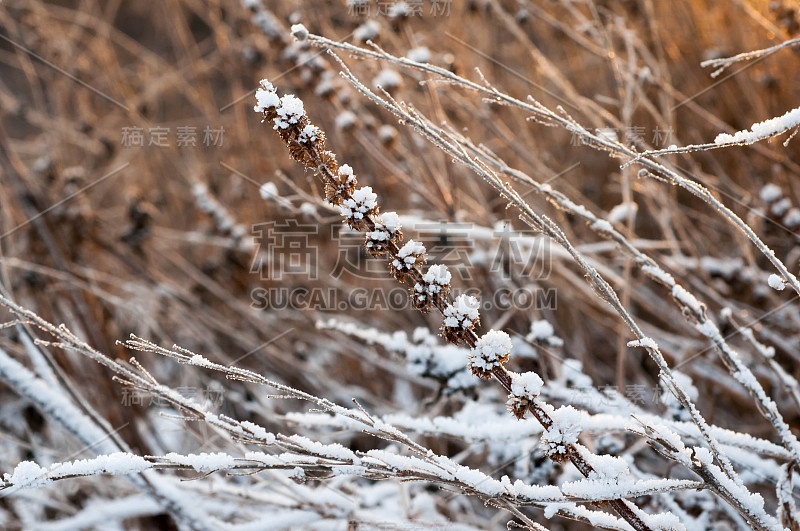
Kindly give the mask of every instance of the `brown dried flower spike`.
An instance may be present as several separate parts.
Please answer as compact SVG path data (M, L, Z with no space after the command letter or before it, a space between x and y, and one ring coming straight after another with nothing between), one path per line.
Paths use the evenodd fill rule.
M511 379L511 391L508 396L507 405L509 409L518 419L522 419L529 410L529 406L540 393L543 383L541 377L537 374L533 372L526 372L521 374L509 372Z
M375 219L375 229L367 233L365 244L366 250L372 255L377 257L385 254L390 245L397 245L402 238L401 226L399 222L399 216L394 212L385 212Z
M398 280L402 280L407 273L421 265L425 262L426 247L421 243L413 240L408 240L398 252L396 257L391 261L390 266L393 276Z
M443 312L444 318L442 329L442 335L448 342L455 343L465 341L470 334L479 323L479 301L474 297L468 295L462 294L455 299L452 304L448 305ZM506 352L506 358L509 351L510 353L510 338L509 341L509 347Z
M434 263L422 277L422 282L416 284L411 290L412 301L415 307L419 310L425 312L429 311L431 307L439 301L445 299L450 288L451 275L446 266Z
M356 190L348 197L341 201L338 207L347 224L352 228L356 230L367 229L366 219L378 215L378 210L377 195L373 192L371 187L363 187ZM340 176L343 168L350 168L344 164L339 170Z
M325 188L326 200L332 204L339 206L346 200L346 198L352 196L355 191L355 185L357 181L352 169L348 164L343 164L338 170L334 178L334 183L326 182Z
M507 362L512 348L512 344L510 336L504 332L495 330L491 330L478 339L472 351L470 359L470 368L473 374L480 377L487 378L491 378L493 370Z

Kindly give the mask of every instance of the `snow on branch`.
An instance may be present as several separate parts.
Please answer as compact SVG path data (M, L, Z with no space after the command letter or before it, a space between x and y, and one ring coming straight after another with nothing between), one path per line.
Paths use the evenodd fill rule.
M786 132L800 126L800 107L791 110L780 116L755 123L747 130L742 130L733 134L721 133L715 138L714 143L719 146L730 145L745 145L754 143Z
M678 490L701 489L706 485L702 481L673 479L656 479L621 481L616 481L596 479L584 479L573 482L566 483L561 486L562 492L568 496L583 500L602 501L617 498L635 498L641 496Z
M421 376L433 378L445 384L447 392L474 387L478 381L470 375L467 365L470 353L467 349L451 344L441 344L440 340L426 328L419 327L412 332L410 339L405 331L397 331L390 334L374 328L368 328L357 324L334 319L316 321L317 328L325 330L334 330L359 339L370 345L379 345L390 352L401 355L405 358L409 372Z
M128 453L118 452L113 454L101 455L94 458L53 464L48 468L42 467L31 461L23 461L16 466L12 473L5 473L0 484L0 490L15 487L19 489L40 487L60 479L103 474L114 475L138 474L152 467L143 457Z
M795 39L788 40L768 48L747 52L741 53L732 57L716 58L707 60L700 63L700 67L717 67L717 69L710 74L713 79L730 66L738 62L764 57L782 49L794 46L800 44L800 39Z

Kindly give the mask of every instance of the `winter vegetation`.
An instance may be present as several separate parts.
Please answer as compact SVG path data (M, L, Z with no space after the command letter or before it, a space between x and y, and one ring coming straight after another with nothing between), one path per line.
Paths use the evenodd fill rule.
M800 280L800 170L795 134L800 125L798 9L787 2L714 2L469 0L462 2L179 0L167 2L2 3L0 123L0 529L99 529L453 529L800 530L795 474L800 460Z

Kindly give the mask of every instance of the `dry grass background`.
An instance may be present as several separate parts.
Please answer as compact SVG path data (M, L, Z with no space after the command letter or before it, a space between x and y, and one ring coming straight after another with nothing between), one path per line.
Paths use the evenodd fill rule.
M341 313L308 309L258 310L250 306L254 288L306 285L332 287L344 293L366 282L352 275L329 279L340 250L330 235L339 218L323 207L317 180L292 162L252 111L254 86L265 77L302 98L310 117L328 133L328 146L384 199L385 209L406 214L491 227L501 220L523 227L485 184L363 98L335 74L338 66L319 50L294 43L287 31L293 21L302 21L313 33L347 41L367 17L351 15L345 2L264 2L275 17L276 35L265 34L239 2L182 0L83 2L4 2L0 8L0 235L2 285L15 300L54 323L63 323L98 349L125 360L131 353L114 343L132 333L160 344L178 344L224 363L238 363L309 392L346 404L355 396L369 411L392 411L397 381L410 381L416 401L408 413L430 415L457 411L467 396L437 396L437 382L404 373L403 364L380 349L313 328L317 319ZM700 61L762 48L795 36L799 24L789 2L635 1L549 2L477 1L452 2L448 16L412 16L402 20L371 16L380 25L379 45L398 56L421 45L430 49L432 62L474 79L476 66L492 84L521 99L530 93L550 107L560 105L586 127L642 128L645 142L652 145L654 127L672 131L671 144L701 143L796 107L800 57L791 49L732 68L714 81ZM623 231L704 299L714 314L729 306L744 324L762 318L756 331L777 349L777 361L798 378L798 313L787 294L767 289L768 264L740 234L702 203L668 184L636 178L636 168L621 170L619 160L573 141L569 132L527 121L520 113L445 84L420 84L422 73L402 72L403 83L392 94L491 148L513 166L543 181L565 172L549 184L601 216L623 200L639 203L638 215ZM526 334L531 320L547 317L566 343L559 355L579 359L597 386L643 385L652 396L657 373L642 351L625 347L628 333L567 259L553 257L552 274L538 285L557 289L557 311L484 311L483 324ZM794 207L800 206L798 143L777 141L671 158L670 162L714 190L718 197L751 225L792 271L800 257L797 235L757 197L765 183L777 184ZM585 225L531 193L530 204L554 218L612 282L624 302L674 366L707 349L708 343L612 245L592 246L600 239ZM242 227L289 219L318 224L319 279L275 282L251 270L257 248L243 248L198 207L191 188L201 182ZM84 395L138 453L155 455L178 440L185 450L214 448L214 440L198 424L174 422L165 431L154 430L153 408L123 406L121 390L105 369L55 348L57 363ZM772 428L709 350L681 366L699 390L698 402L708 421L769 439ZM0 417L3 470L41 451L63 458L78 446L61 440L50 424L0 383L0 405L20 415ZM278 430L280 414L303 406L256 396L244 384L224 383L222 411ZM347 317L389 331L438 326L435 320L412 311L351 311ZM208 388L208 376L165 361L141 360L172 387ZM156 127L169 127L169 147L123 147L124 127ZM478 264L469 286L490 294L504 282ZM357 76L369 83L385 64L344 57ZM797 428L800 412L782 390L774 389L787 421ZM176 147L176 127L197 127L197 147ZM2 348L25 358L18 335L10 329L0 337ZM424 440L434 451L453 454L465 447L458 441ZM202 145L205 126L224 129L222 147ZM285 202L261 200L257 187L272 180ZM87 491L64 491L60 505L80 505ZM344 442L363 450L376 442L353 433ZM355 113L354 126L344 129L335 123L345 110ZM732 268L724 275L698 264L711 259ZM367 286L393 288L389 278L366 281ZM512 359L512 365L541 369L537 361ZM129 525L170 527L168 518ZM755 374L768 383L771 373L755 362ZM55 504L46 510L54 517L70 510ZM394 127L396 139L386 142L385 124ZM0 499L0 506L13 515L9 499ZM729 341L750 351L739 336ZM328 83L331 94L314 93Z

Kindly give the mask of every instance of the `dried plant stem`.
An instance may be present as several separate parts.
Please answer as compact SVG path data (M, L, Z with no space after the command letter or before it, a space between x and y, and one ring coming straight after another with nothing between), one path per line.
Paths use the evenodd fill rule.
M263 109L265 120L275 121L275 128L289 148L293 158L315 172L328 190L334 190L335 194L328 199L336 204L357 204L358 200L353 195L354 183L344 188L333 153L323 151L324 136L314 141L298 141L307 127L312 127L303 113L288 123L275 105L261 104L255 110ZM592 277L593 284L604 292L606 298L618 301L613 291L583 259L550 220L536 214L528 208L523 213L527 220L560 243L566 242L566 248ZM636 530L651 529L638 514L639 510L629 500L609 500L608 504ZM568 458L586 478L598 474L575 444L567 444L565 453ZM550 429L554 422L539 400L530 400L527 409L545 429ZM504 389L507 393L511 393L512 381L510 374L501 364L491 369L491 375ZM354 224L356 229L365 233L374 232L379 222L373 217L376 210L365 214ZM423 280L423 273L415 265L397 279L412 288ZM526 206L517 195L484 170L483 174L503 196ZM473 328L464 328L458 338L474 350L479 339ZM402 260L400 243L392 241L386 247L389 263ZM431 301L444 317L451 302L445 295ZM644 336L624 309L620 310L639 337ZM350 79L362 91L367 90L348 72ZM267 82L262 82L269 92L274 90ZM668 372L665 361L661 358L662 365ZM405 119L414 120L409 114Z
M588 145L623 156L644 166L652 172L662 175L672 184L678 185L709 204L735 227L747 236L755 246L773 265L792 289L800 296L800 282L774 253L745 222L700 184L655 161L645 157L622 144L599 134L592 133L578 123L560 106L555 113L531 97L529 102L522 101L499 91L490 85L482 85L457 75L443 68L426 63L420 63L404 57L396 57L373 45L374 50L362 48L348 43L337 42L317 35L309 35L308 41L320 47L343 50L359 56L387 60L404 67L416 69L442 77L450 82L481 93L497 103L519 108L531 113L534 118L549 124L558 125L586 140Z
M342 61L335 55L343 70L343 76L371 100L394 114L404 123L412 124L414 128L458 161L466 166L490 183L497 192L506 198L521 211L521 219L532 227L541 231L565 248L584 272L590 284L600 297L611 305L631 330L659 367L660 375L668 385L671 391L690 414L725 474L739 488L746 488L709 429L707 424L688 395L677 383L666 361L655 343L647 337L621 303L614 290L583 257L552 220L542 214L538 214L511 188L510 184L502 181L485 165L470 157L464 148L451 141L446 132L423 119L413 110L404 108L385 94L391 101L384 100L371 91L353 75ZM724 493L723 497L753 526L760 529L770 529L772 519L762 510L759 514L755 514L741 503L733 493L718 482L715 487ZM779 431L783 438L793 436L788 428ZM539 421L547 428L546 421L533 412ZM775 418L779 425L783 420L778 414ZM492 374L505 386L502 377ZM703 313L697 307L696 313Z

